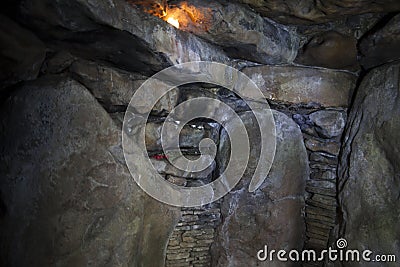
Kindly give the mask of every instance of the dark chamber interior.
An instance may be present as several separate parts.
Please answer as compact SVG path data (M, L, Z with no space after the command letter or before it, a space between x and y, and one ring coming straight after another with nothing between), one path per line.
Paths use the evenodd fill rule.
M267 246L269 250L313 250L318 255L327 248L369 250L374 260L379 254L383 262L372 262L370 266L396 266L400 256L400 179L400 2L396 0L373 1L367 0L280 1L276 0L233 1L69 0L3 0L0 18L0 266L155 266L187 267L214 266L365 266L366 261L291 258L287 261L259 259L256 254ZM209 203L206 193L200 196L201 204L193 207L176 207L157 200L145 192L135 180L148 181L157 176L173 187L188 191L223 180L227 188L232 175L241 174L239 159L248 150L249 154L240 179L223 197ZM175 162L206 161L214 150L215 154L206 168L199 171L178 168ZM236 133L242 126L247 131L248 145L229 137L230 131ZM185 80L202 76L233 84L234 90L208 80ZM274 120L270 128L258 120L265 110ZM190 104L179 110L179 106L206 97L210 103L200 107ZM203 68L199 60L223 64L223 71L218 67ZM160 71L179 65L174 75L156 76ZM263 133L273 134L273 142L265 146ZM168 85L174 89L155 99ZM257 166L269 170L264 175L258 175ZM248 192L254 180L259 182L254 192ZM185 118L198 112L202 115L184 122ZM200 148L206 138L214 146ZM149 115L142 126L138 126L146 111ZM260 90L252 95L253 83ZM274 155L270 162L261 156ZM126 147L123 137L132 141ZM235 121L229 110L238 115ZM155 83L146 84L153 77Z

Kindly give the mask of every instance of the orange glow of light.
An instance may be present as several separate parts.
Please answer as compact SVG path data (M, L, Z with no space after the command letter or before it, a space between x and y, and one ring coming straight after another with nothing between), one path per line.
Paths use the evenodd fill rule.
M187 31L194 32L205 32L210 24L211 18L208 14L211 14L211 9L203 7L198 7L191 5L184 1L178 4L174 5L169 5L167 0L152 1L148 0L126 0L133 5L141 7L143 11L153 15L162 19L168 23L176 28Z
M168 17L166 21L170 24L176 28L178 28L178 30L180 25L178 19L175 19L175 18L171 16L172 17Z
M189 6L185 1L178 6L176 6L168 7L166 16L161 18L170 24L177 28L182 28L186 30L187 30L191 27L195 27L195 25L201 24L201 18L203 17L202 13L193 6Z

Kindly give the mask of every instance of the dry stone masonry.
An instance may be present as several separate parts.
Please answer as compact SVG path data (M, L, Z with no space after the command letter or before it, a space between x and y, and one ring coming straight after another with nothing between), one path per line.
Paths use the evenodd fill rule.
M300 248L313 249L320 251L326 248L332 230L336 223L336 211L337 207L336 192L337 165L341 138L346 121L346 107L323 107L319 104L305 105L280 102L271 102L272 108L283 112L276 115L277 130L285 129L280 119L286 122L294 129L298 128L300 136L299 147L303 147L304 155L295 156L294 158L308 159L302 165L304 169L304 175L299 180L303 185L305 191L298 193L299 201L304 205L298 204L299 220L296 224L303 220L305 221L303 233L299 233L296 240L303 240L294 247ZM221 248L218 244L223 244L224 250L236 246L230 234L238 238L239 233L243 233L243 239L252 236L251 231L244 231L242 226L236 230L233 225L250 224L252 216L264 214L261 207L255 208L258 204L243 204L248 210L250 206L254 206L254 214L249 214L249 210L239 211L231 210L233 206L238 205L238 199L244 198L247 193L245 183L240 183L236 189L221 200L222 210L218 208L202 207L198 209L187 208L182 210L182 217L170 238L167 250L167 266L224 266L228 264L222 255L228 255L239 267L241 262L251 262L255 260L254 251L258 252L254 237L248 240L247 248L251 248L246 256L230 255L234 250L228 250L222 253ZM246 114L246 107L241 99L231 94L228 98L226 90L211 88L193 88L189 91L185 89L181 91L182 98L187 99L193 96L209 95L227 102L240 113L245 121L249 119L249 126L254 124ZM217 153L217 166L221 171L227 156L230 148L225 148ZM188 187L188 181L192 181L193 177L179 178L175 176L166 177L172 182ZM294 148L284 148L279 145L275 161L280 163L280 156L288 159L289 155L280 155L281 151L291 151L290 157L294 155ZM231 212L239 213L246 212L243 221L230 222ZM202 262L197 261L194 252L199 249L203 249L204 258ZM186 239L182 237L194 235L203 233L206 241L200 241L195 238ZM223 136L215 137L216 142L225 142L223 131L215 131ZM280 166L287 169L294 173L303 173L292 166ZM267 180L280 176L274 172L278 167L274 167ZM260 221L249 228L259 233ZM293 137L285 135L281 142L289 142ZM277 188L260 189L271 194ZM280 216L286 222L276 223L287 225L289 217ZM196 229L208 228L210 232L201 232ZM165 168L158 168L160 173L167 174ZM262 247L265 240L260 239L258 247ZM274 231L273 227L266 236L271 236ZM214 176L208 178L208 182L212 180L218 172L214 172ZM278 230L279 233L286 232L292 235L288 230ZM204 247L202 242L208 242L209 246ZM201 173L196 175L198 180L202 177ZM245 240L238 239L243 246ZM271 207L267 206L268 212L272 212ZM255 153L252 160L258 160ZM159 161L153 166L160 166ZM290 175L291 184L294 178ZM228 231L232 226L232 234ZM251 136L255 141L257 136ZM227 146L220 143L220 147ZM202 219L198 216L203 213ZM256 130L249 128L250 132ZM290 117L285 117L284 112ZM280 245L282 240L275 245ZM291 212L288 216L294 216ZM266 225L272 223L266 221ZM192 243L186 242L192 239ZM224 240L230 240L227 244ZM256 140L254 144L259 144ZM284 204L286 209L288 204Z
M182 208L182 216L169 240L166 257L166 267L183 267L187 266L206 267L211 265L211 256L210 252L211 246L215 241L216 233L216 229L219 225L221 221L220 203L216 202L203 207L189 208Z
M313 249L320 251L327 248L329 238L332 230L336 222L336 211L337 207L336 194L336 188L338 157L341 137L343 132L346 120L346 109L323 109L314 111L306 115L301 115L297 114L292 117L301 125L309 158L310 166L310 179L307 181L306 190L308 194L306 198L306 209L305 209L307 229L306 235L307 239L305 246L306 249Z

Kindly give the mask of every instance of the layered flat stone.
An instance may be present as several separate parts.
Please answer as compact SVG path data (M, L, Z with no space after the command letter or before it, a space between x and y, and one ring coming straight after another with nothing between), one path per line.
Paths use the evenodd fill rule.
M107 106L122 109L128 105L135 93L140 87L149 77L136 73L132 73L119 69L110 67L106 65L101 65L95 62L83 60L76 60L70 67L70 71L75 78L89 89L94 96L105 106ZM158 113L165 112L170 112L176 105L178 101L178 89L170 91L166 94L156 103L154 103L153 111ZM166 86L160 82L157 86ZM143 101L152 101L149 99L144 99ZM152 89L157 90L157 88L153 88Z
M163 151L161 136L162 130L165 124L169 124L164 127L168 127L175 130L174 132L168 132L164 139L164 144L171 143L170 141L174 138L176 134L179 134L179 147L166 147L166 149L171 150L182 148L187 148L191 149L198 148L201 140L205 138L210 138L216 143L218 143L219 135L219 127L215 127L207 123L192 124L188 124L184 126L180 132L178 132L180 125L179 121L167 121L163 122L150 122L146 124L145 140L148 151Z
M348 107L351 94L356 85L357 76L346 72L327 69L312 68L292 66L256 66L246 68L242 71L254 81L264 94L266 98L291 103L317 103L327 107Z

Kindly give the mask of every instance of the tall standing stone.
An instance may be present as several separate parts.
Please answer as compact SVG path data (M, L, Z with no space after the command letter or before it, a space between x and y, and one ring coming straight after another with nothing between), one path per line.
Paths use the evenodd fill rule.
M374 69L364 78L358 91L348 120L339 170L339 203L343 215L340 227L340 236L348 240L348 248L373 251L374 255L379 254L395 254L398 260L400 256L400 230L399 226L400 214L399 194L400 190L400 152L399 148L400 138L400 65L398 62ZM357 263L347 263L346 266L364 266ZM370 266L383 266L378 264Z
M169 236L178 220L177 211L146 196L135 183L118 152L121 140L121 131L87 89L75 81L56 77L43 77L36 81L21 87L9 98L1 110L0 135L0 262L6 266L145 266L150 261L156 266L163 266L165 258L165 250Z
M295 122L282 113L274 112L277 139L276 152L270 173L260 187L253 193L248 192L248 186L258 159L260 139L256 137L258 130L251 112L247 112L240 116L249 133L251 150L249 164L244 176L237 186L227 195L222 199L221 210L222 222L217 234L217 239L212 249L213 257L213 266L290 266L283 263L266 261L262 262L257 259L257 252L266 245L271 249L302 249L305 237L305 223L303 215L304 204L305 184L309 176L308 158L300 129ZM224 155L229 147L225 138L221 138L220 154Z

